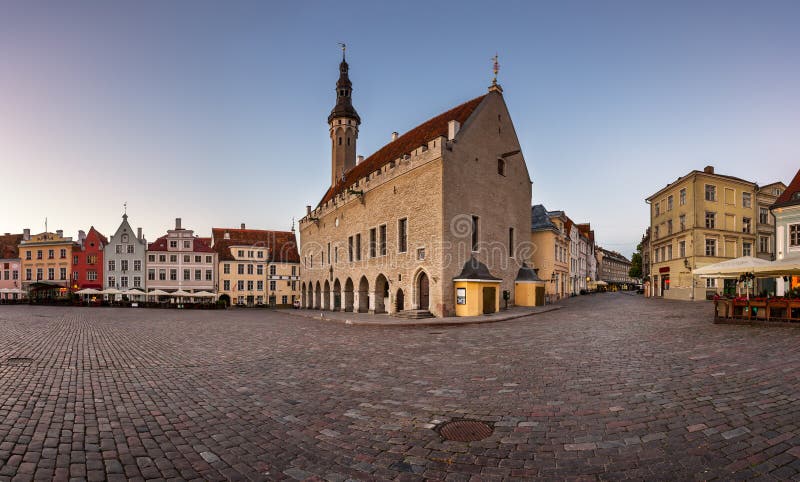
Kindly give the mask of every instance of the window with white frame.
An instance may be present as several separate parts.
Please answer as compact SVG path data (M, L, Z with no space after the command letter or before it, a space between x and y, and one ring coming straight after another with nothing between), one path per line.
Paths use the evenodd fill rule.
M705 200L715 202L716 200L716 186L706 184L705 187Z
M800 224L793 224L789 226L789 247L795 247L800 246Z
M679 256L682 258L686 257L686 241L680 241L679 244Z
M709 288L716 288L717 282L716 284L716 279L712 278L707 278L706 281L706 287Z
M686 204L686 188L682 188L679 193L679 203L681 206Z
M748 192L743 192L742 195L742 207L747 208L753 207L752 206L752 194Z
M705 215L705 227L709 229L714 229L715 227L715 213L713 212L706 212Z
M749 242L743 242L742 245L742 256L752 256L752 244Z
M705 255L708 256L716 256L716 239L712 238L706 238L705 241Z
M771 253L771 240L770 236L760 236L759 239L759 252L764 253Z

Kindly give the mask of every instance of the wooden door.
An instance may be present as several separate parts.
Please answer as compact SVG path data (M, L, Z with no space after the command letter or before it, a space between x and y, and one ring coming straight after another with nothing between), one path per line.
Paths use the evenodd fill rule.
M496 288L492 287L483 287L483 313L488 314L493 313L497 311L495 306L496 296Z
M422 273L419 278L419 310L429 310L429 281L427 275L424 273Z

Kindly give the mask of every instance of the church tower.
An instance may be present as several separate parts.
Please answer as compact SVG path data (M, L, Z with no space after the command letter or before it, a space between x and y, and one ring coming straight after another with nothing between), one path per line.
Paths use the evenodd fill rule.
M348 75L349 67L345 59L345 48L343 44L342 48L343 56L340 66L340 75L336 85L337 101L328 118L329 128L332 145L332 171L331 186L335 185L343 176L347 172L355 166L356 156L356 143L360 122L360 118L353 106L351 98L352 84Z

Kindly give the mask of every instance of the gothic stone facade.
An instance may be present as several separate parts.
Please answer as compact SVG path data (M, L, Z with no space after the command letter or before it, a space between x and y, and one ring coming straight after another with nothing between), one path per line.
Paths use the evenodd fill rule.
M509 291L510 299L514 299L514 281L523 262L529 262L531 182L515 131L499 86L492 86L489 93L459 106L432 119L393 140L370 157L343 172L339 179L332 178L332 184L317 207L307 213L300 223L302 273L301 302L305 308L366 312L394 312L412 309L428 310L436 316L451 316L455 314L454 280L467 260L473 257L486 265L493 276L501 279L499 291ZM337 159L338 138L332 128L333 166L347 166L350 162ZM336 118L337 105L329 121L333 127L341 120ZM356 120L344 112L344 120Z

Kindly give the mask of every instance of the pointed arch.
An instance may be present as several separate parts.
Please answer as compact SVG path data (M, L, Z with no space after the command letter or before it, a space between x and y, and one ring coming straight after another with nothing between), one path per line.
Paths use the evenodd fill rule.
M354 309L354 285L352 279L348 277L345 283L344 290L344 311L348 312L352 312Z

